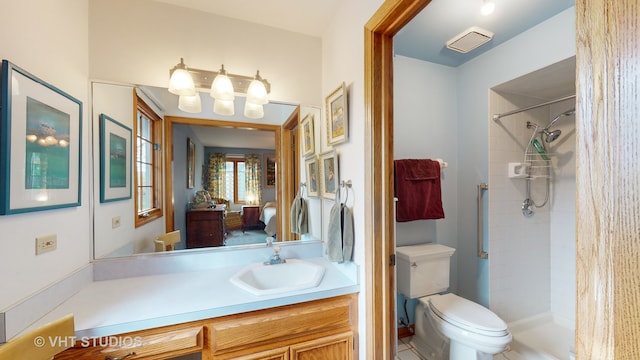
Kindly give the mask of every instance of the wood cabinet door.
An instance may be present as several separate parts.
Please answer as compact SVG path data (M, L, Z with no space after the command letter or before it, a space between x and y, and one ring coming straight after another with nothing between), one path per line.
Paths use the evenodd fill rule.
M289 353L289 347L280 347L280 348L268 350L253 354L236 357L231 358L237 360L290 360Z
M291 345L290 350L291 360L353 360L353 332L344 333L325 337L297 344Z

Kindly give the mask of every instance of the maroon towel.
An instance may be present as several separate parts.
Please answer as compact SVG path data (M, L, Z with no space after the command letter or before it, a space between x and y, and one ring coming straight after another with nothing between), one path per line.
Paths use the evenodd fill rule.
M426 219L439 219L444 218L444 214L442 203L440 172L440 163L436 161L427 159L405 159L405 160L394 160L395 174L395 192L398 199L396 207L396 221L403 222Z

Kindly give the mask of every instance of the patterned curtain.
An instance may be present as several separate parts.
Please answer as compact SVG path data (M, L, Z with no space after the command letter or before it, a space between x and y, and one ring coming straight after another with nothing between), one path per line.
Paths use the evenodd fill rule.
M261 156L258 154L245 154L245 169L246 201L248 205L258 205L262 204L261 181L261 175L262 171L261 164Z
M208 168L209 180L207 189L210 193L213 198L225 198L226 182L226 153L214 153L209 156Z

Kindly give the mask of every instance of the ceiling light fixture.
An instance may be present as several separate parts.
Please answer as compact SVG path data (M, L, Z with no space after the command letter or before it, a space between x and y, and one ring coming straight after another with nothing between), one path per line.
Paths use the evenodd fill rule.
M492 0L483 0L483 4L481 8L481 14L486 16L493 13L495 9L495 2Z
M191 68L187 68L181 57L180 63L170 70L170 80L169 91L174 94L181 95L178 106L181 110L189 112L201 112L195 110L201 106L190 103L199 100L199 95L196 89L209 90L214 102L213 111L218 114L228 116L234 115L234 104L235 94L246 94L245 116L256 119L264 116L263 106L269 102L268 97L270 90L270 83L259 75L259 71L252 77L227 73L223 64L218 72ZM198 99L194 99L181 98L186 96L198 95ZM193 88L193 93L189 92ZM180 106L181 101L184 106Z

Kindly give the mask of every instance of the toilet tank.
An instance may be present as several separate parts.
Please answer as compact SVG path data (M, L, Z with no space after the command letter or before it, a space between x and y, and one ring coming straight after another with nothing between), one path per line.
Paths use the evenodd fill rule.
M397 288L400 293L409 298L417 298L442 292L449 288L450 258L455 251L453 248L438 244L432 243L417 245L396 247L397 277Z

